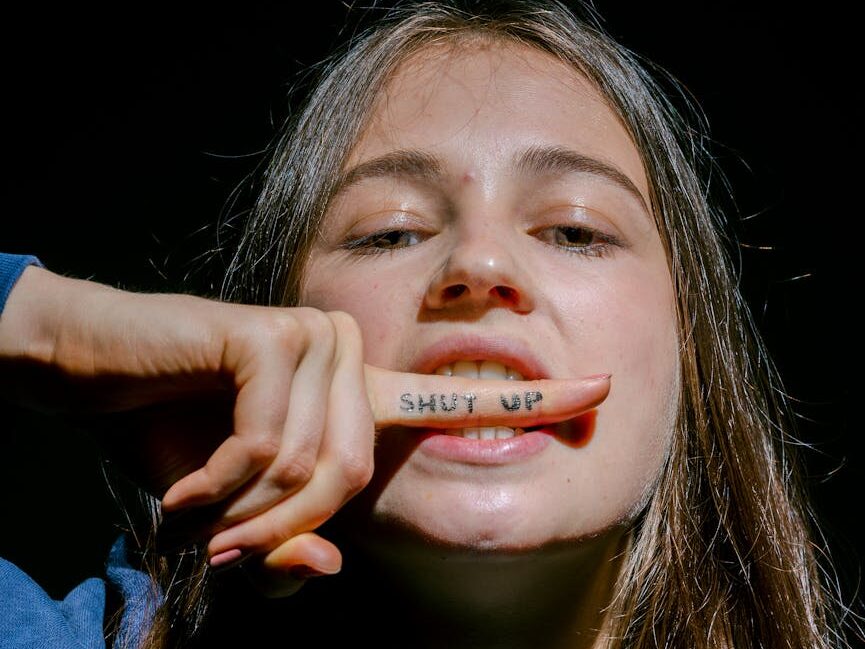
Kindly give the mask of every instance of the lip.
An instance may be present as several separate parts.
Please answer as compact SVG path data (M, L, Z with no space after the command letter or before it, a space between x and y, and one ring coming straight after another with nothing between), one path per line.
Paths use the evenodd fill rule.
M550 378L550 371L532 351L528 344L517 338L500 336L485 336L474 334L459 334L442 338L426 348L416 357L409 370L414 373L431 374L440 366L462 360L491 361L499 362L517 371L527 380ZM554 425L527 432L513 438L488 440L470 439L455 435L444 434L441 429L430 428L423 431L418 449L424 454L440 460L477 465L500 465L518 462L538 454L548 447L554 436Z
M554 436L554 427L545 427L510 438L483 440L471 439L441 433L439 429L429 429L422 433L422 440L418 447L420 451L429 456L442 460L478 465L501 465L514 463L525 460L540 453L548 447Z
M462 360L486 360L499 362L512 368L522 374L525 380L532 380L550 378L550 371L534 354L528 345L519 339L497 336L484 336L469 334L449 336L439 340L423 350L415 359L411 365L409 371L422 374L431 374L440 366Z

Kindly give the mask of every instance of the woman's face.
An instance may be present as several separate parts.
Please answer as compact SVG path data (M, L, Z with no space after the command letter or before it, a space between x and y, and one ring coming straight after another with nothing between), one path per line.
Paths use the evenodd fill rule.
M427 48L403 63L390 80L347 164L348 180L332 202L307 268L302 303L325 310L342 310L352 314L362 328L366 363L399 371L433 373L443 367L468 372L485 360L491 377L514 366L535 377L572 378L612 372L610 395L596 410L561 429L541 451L502 462L479 464L424 451L419 429L385 429L376 445L376 478L369 488L372 520L393 522L421 536L460 547L517 549L535 547L550 541L586 538L628 523L644 504L664 460L672 434L679 390L678 347L673 288L662 244L649 210L648 185L637 149L598 93L578 72L533 48L505 44L449 50Z

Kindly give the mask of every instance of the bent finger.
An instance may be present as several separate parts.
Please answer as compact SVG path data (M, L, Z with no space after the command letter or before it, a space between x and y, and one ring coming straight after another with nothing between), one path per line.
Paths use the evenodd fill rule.
M335 366L327 395L326 426L321 442L321 449L315 469L314 480L294 495L283 496L282 503L252 520L247 520L216 536L210 544L215 555L234 549L227 546L235 544L246 552L264 552L288 538L318 527L367 484L372 477L375 434L371 409L365 394L362 355L363 347L359 329L351 318L335 311L330 314L339 333Z
M351 317L340 312L332 312L332 316L340 332L340 345L338 349L337 361L327 405L327 424L321 451L321 464L331 468L341 480L334 482L334 490L343 502L365 487L372 477L374 462L375 428L372 411L365 392L364 364L362 359L363 345L359 328Z
M233 415L233 433L220 445L203 466L172 485L162 498L163 511L171 511L188 506L208 504L221 500L238 489L270 463L278 454L289 396L287 386L291 385L297 354L289 345L282 345L277 341L276 345L263 346L248 352L250 359L242 363L235 378L239 385Z
M265 510L294 493L309 481L318 461L326 420L326 410L323 404L331 388L335 367L336 346L335 331L327 331L321 325L316 340L305 353L293 377L289 392L288 408L281 437L279 451L271 463L255 480L250 482L228 507L219 526L224 529Z
M216 534L208 544L208 553L212 558L229 551L239 550L242 556L267 553L275 549L286 540L304 532L309 532L319 527L335 513L355 494L345 487L345 477L341 472L340 468L331 463L318 466L312 479L302 490L260 514L237 524Z

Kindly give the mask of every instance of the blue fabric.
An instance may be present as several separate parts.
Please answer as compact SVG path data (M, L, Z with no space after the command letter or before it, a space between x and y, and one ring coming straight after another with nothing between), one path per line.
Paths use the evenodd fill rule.
M146 573L133 567L128 560L125 535L120 535L109 553L106 572L109 583L113 585L121 595L124 605L119 631L114 646L118 646L122 638L142 638L152 623L155 611L164 599L161 589ZM136 646L133 642L127 646Z
M54 600L22 570L10 562L0 558L0 649L105 649L104 626L107 588L112 588L119 594L124 606L120 624L114 647L119 646L121 639L141 639L151 625L154 612L163 599L162 592L147 574L133 567L128 559L126 536L120 535L111 548L106 563L106 579L95 577L87 579L70 591L63 600ZM26 268L32 264L45 267L36 257L29 255L13 255L0 253L0 314L13 287Z
M12 289L22 273L29 265L33 264L40 267L44 267L42 263L35 256L29 255L16 255L0 253L0 313L1 315L9 295Z
M103 631L107 588L113 588L119 593L125 605L118 634L113 646L118 647L121 638L141 639L152 623L154 612L163 599L162 591L145 573L132 567L127 556L127 538L121 534L110 550L106 565L106 580L95 577L87 579L77 586L62 600L54 600L24 572L12 563L0 558L0 649L106 649Z

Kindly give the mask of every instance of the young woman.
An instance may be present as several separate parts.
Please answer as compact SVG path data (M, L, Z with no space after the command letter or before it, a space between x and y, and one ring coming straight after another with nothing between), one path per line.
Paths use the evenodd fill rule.
M108 630L121 646L177 646L188 636L207 646L285 637L285 642L332 644L345 637L382 646L713 647L826 647L841 644L831 600L824 590L786 436L790 422L775 374L737 290L721 234L722 218L708 202L698 133L686 125L633 55L556 2L407 3L330 58L304 108L284 131L224 286L225 299L262 306L219 304L182 296L128 296L27 270L10 296L0 335L21 398L99 418L100 438L121 466L146 489L135 531L115 547L111 567L134 574L136 588L117 577L124 601ZM255 600L235 581L237 564L272 601ZM64 288L62 301L35 304L40 284ZM24 345L37 311L50 323ZM63 309L76 302L88 305L82 317ZM153 532L164 512L157 548Z

